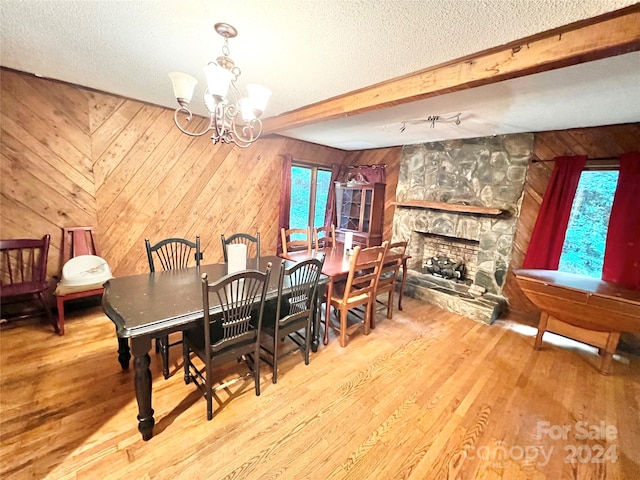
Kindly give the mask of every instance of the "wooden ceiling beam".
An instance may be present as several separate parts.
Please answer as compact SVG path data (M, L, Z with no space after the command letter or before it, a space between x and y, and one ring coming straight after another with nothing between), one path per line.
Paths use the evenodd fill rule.
M323 121L360 114L365 112L415 101L452 92L480 86L640 50L640 3L600 16L568 25L478 53L316 103L264 120L264 134L271 134Z

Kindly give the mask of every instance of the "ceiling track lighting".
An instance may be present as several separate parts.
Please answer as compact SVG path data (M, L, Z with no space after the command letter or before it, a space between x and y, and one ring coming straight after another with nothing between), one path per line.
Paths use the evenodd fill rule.
M401 122L400 132L404 132L408 124L409 125L416 125L425 123L429 124L430 128L435 128L436 123L454 123L457 125L461 125L461 112L457 113L448 115L431 115L426 118L410 120Z

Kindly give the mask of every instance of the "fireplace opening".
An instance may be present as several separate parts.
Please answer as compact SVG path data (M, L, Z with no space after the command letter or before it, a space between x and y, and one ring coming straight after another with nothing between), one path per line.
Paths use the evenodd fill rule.
M428 273L438 277L456 281L461 281L465 280L466 267L464 262L457 262L444 255L439 255L430 258L425 262L424 267Z
M414 264L408 266L423 274L431 275L457 283L463 283L469 285L473 283L478 269L478 260L479 244L478 240L473 240L423 232L414 231L411 238L412 246L412 256L415 255Z

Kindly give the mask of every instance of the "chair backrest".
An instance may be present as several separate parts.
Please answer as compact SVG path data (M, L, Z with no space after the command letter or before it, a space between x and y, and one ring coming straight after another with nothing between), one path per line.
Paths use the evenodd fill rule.
M50 243L50 235L46 234L40 239L20 239L0 240L0 297L7 298L42 291L49 287L46 279L48 255Z
M62 257L63 263L71 259L81 255L91 255L100 256L100 253L97 242L94 235L93 227L68 227L63 229L62 250Z
M383 260L378 281L377 290L378 291L395 287L396 280L405 255L408 241L390 243Z
M202 275L202 287L204 322L204 336L208 349L207 359L217 352L232 350L234 346L240 347L255 342L259 342L259 337L264 309L265 298L271 272L271 262L269 262L265 272L254 270L246 270L228 275L213 283L209 283L206 273ZM210 309L220 307L220 313L211 314ZM258 307L258 316L256 320L255 316L256 307Z
M318 283L324 263L325 258L324 254L321 259L314 258L298 262L287 269L285 267L286 261L282 261L280 272L278 294L278 302L276 312L277 323L284 326L300 320L304 318L309 318L313 313ZM291 293L287 295L285 300L283 292L284 288L291 288Z
M305 250L310 251L312 248L312 237L310 226L305 229L286 229L282 228L281 232L283 253L288 253L294 251L300 251Z
M350 267L344 291L343 303L347 303L350 298L359 296L372 294L376 289L383 259L388 246L388 241L384 241L382 245L365 248L358 246L354 248L350 262Z
M237 233L232 235L227 239L223 233L221 236L222 248L223 252L224 262L227 263L228 261L227 246L231 244L243 244L247 246L247 259L254 257L258 259L258 263L259 265L260 253L260 234L259 232L254 236L244 233Z
M327 247L335 248L336 244L335 235L335 226L332 224L331 226L325 227L327 226L315 228L314 242L316 248L329 248Z
M158 260L163 270L169 270L186 268L192 265L191 260L193 257L196 266L200 266L202 257L200 249L200 239L197 235L195 242L190 241L182 238L168 238L161 241L152 246L149 240L145 238L145 244L150 272L156 272L154 258Z

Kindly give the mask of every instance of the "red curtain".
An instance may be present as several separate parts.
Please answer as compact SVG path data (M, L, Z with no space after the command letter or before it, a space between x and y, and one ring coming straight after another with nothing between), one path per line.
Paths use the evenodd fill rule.
M277 252L282 253L282 242L280 232L282 228L289 229L290 222L290 218L289 214L290 210L291 192L291 168L293 158L291 154L285 154L283 156L281 180L281 186L279 206L279 222L277 234Z
M621 155L618 182L612 206L609 222L605 251L602 276L602 280L618 283L633 289L640 289L640 192L640 152L632 152Z
M336 197L335 186L335 182L339 182L343 178L346 167L334 163L332 166L330 183L325 210L324 226L328 227L335 223Z
M581 174L584 168L587 156L572 156L570 157L556 157L554 169L547 187L523 263L523 268L557 270L565 237L573 201Z

